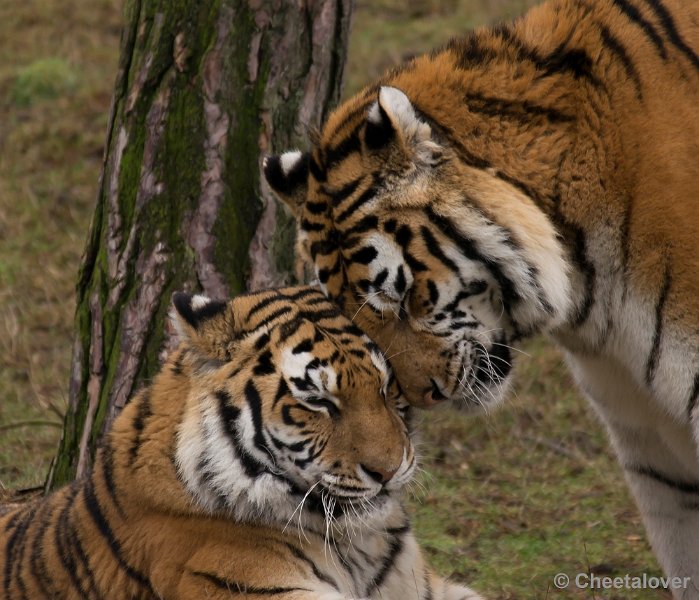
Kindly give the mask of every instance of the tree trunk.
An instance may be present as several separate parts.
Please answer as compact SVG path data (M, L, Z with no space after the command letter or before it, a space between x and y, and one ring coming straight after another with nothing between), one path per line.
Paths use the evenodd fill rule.
M68 407L61 443L47 481L47 490L64 484L89 469L98 439L139 386L156 372L172 343L165 325L170 296L174 290L198 290L221 299L244 291L288 282L292 260L293 222L261 187L260 154L303 144L309 127L318 127L339 96L346 51L352 0L126 0L124 29L97 204L77 284L76 334L73 350Z

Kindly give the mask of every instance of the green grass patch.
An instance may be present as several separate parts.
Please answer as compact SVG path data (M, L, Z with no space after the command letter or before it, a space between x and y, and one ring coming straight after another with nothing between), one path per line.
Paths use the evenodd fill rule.
M41 58L20 69L10 91L10 96L15 105L19 107L27 107L39 101L54 99L75 89L78 84L77 74L69 63L62 58Z

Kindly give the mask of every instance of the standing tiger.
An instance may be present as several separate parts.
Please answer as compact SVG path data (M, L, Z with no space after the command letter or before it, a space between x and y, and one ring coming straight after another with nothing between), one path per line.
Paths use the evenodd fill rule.
M174 295L173 319L183 341L151 384L127 405L104 440L91 474L48 497L0 516L0 597L4 600L193 599L270 598L277 600L408 599L483 600L468 588L445 582L427 571L401 503L401 490L414 474L415 456L408 429L409 408L380 350L315 288L299 287L238 297L229 302L212 301L202 296Z
M267 182L298 216L300 250L311 259L322 287L392 358L397 377L411 405L428 405L448 398L470 408L490 407L505 395L511 379L510 346L537 332L548 331L564 350L575 377L604 422L644 520L654 550L668 575L694 578L691 586L676 597L699 599L699 197L699 3L674 0L554 0L538 6L510 24L480 29L399 67L333 111L309 153L292 151L265 160Z

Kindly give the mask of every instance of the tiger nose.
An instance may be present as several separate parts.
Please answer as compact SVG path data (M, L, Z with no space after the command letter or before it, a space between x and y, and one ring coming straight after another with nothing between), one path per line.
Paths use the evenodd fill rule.
M372 479L378 483L383 484L387 483L394 476L398 470L398 467L385 469L374 466L370 467L361 463L360 466L366 474L368 474Z

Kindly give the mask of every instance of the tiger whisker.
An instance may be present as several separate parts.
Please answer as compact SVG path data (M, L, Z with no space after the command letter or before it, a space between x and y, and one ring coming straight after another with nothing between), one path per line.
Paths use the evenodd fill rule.
M364 302L362 303L354 314L351 319L353 321L364 306L368 303L371 298L376 296L380 293L378 292L374 292L366 294L361 294L360 297L364 298Z
M309 541L301 524L301 515L305 501L312 492L315 487L320 484L320 480L319 480L309 488L309 489L305 494L289 518L282 531L284 533L297 512L299 513L298 523L299 533L303 532L306 541Z

